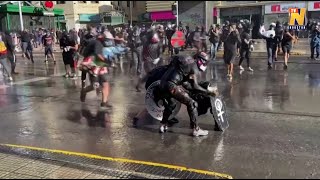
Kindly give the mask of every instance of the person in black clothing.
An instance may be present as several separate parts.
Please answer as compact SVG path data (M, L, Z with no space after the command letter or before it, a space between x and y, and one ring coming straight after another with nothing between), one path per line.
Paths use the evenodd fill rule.
M277 49L275 53L275 61L277 61L278 53L280 52L282 39L283 37L283 28L282 24L278 21L276 22L275 33L275 37L277 41Z
M293 31L286 28L284 31L283 38L281 43L282 49L284 56L284 69L287 69L288 65L287 63L288 63L290 52L292 48L292 42L294 38L293 33Z
M201 43L200 48L201 46L201 51L207 52L208 48L207 50L207 43L206 41L208 34L206 31L204 26L201 27L200 37Z
M168 50L171 57L173 54L173 47L171 43L171 39L173 35L175 32L175 27L173 25L169 24L168 24L166 32L167 41L168 45Z
M212 25L209 32L209 40L211 44L211 48L210 52L211 58L212 60L216 60L216 54L218 49L218 45L220 40L220 35L218 30L216 26L217 25Z
M230 24L229 29L229 31L224 40L224 56L223 54L224 61L227 66L228 71L227 75L231 80L233 73L233 62L235 59L237 55L237 44L242 42L241 41L240 36L235 24Z
M23 59L25 56L30 60L31 60L32 63L34 63L33 56L33 50L31 42L31 36L28 31L29 30L24 30L23 32L22 30L21 37L21 46L23 54Z
M185 34L186 42L185 49L187 49L189 47L193 48L191 47L193 47L192 42L193 37L192 36L189 26L184 27L186 28L184 34Z
M75 76L75 68L74 55L77 49L77 44L75 39L73 38L71 33L64 32L61 39L59 41L60 45L60 49L64 50L63 51L62 54L63 60L65 67L66 73L65 77L68 78L74 78ZM70 69L69 67L70 65Z
M156 98L155 101L156 102L161 99L164 99L164 108L163 117L159 131L160 133L164 133L168 128L168 119L171 115L175 107L174 99L178 101L187 106L188 113L190 118L190 126L193 130L193 136L204 136L208 135L208 131L200 129L200 128L197 122L198 111L197 110L198 105L196 101L191 98L187 90L196 90L200 93L209 94L213 94L213 92L207 90L201 87L198 83L197 76L201 72L205 71L207 66L208 58L207 54L203 52L199 52L192 57L187 55L179 55L173 56L170 64L167 70L161 78L159 88L155 89L154 93Z
M240 53L239 69L240 68L241 70L245 70L244 69L241 65L244 59L246 58L247 60L247 66L249 71L253 71L253 70L250 66L250 59L251 53L250 48L252 44L252 40L250 36L250 31L249 27L245 26L243 27L243 31L241 35Z
M108 72L107 67L102 67L102 68L104 72L99 71L101 72L96 77L92 74L90 74L90 85L87 87L82 87L81 91L80 100L85 103L86 95L87 93L93 90L94 90L94 83L99 82L103 89L102 90L102 98L101 107L112 107L108 102L109 93L110 89L110 86L108 82ZM103 51L104 43L106 37L104 33L99 33L99 35L97 35L96 39L92 39L85 48L83 54L84 58L84 62L87 62L91 60L91 61L95 59L106 63L107 61L103 55Z
M221 34L220 42L219 42L218 46L218 50L220 49L224 42L226 38L229 33L229 29L230 23L229 21L226 21L225 24L222 25Z
M91 27L88 27L88 32L81 41L79 49L79 53L83 56L84 55L84 51L87 46L91 40L95 40L95 35L96 33L95 28ZM85 87L86 78L87 76L87 72L83 70L82 69L81 75L82 87Z
M15 51L15 47L12 40L12 36L11 36L9 31L5 31L5 41L4 41L7 48L7 57L11 64L11 74L17 74L19 73L15 72L16 62L16 56L14 52Z
M196 26L195 31L193 35L193 47L197 48L196 49L197 54L199 52L201 52L201 48L202 50L201 45L202 45L201 36L202 35L201 32L201 28L200 26Z
M160 50L161 54L163 54L165 50L165 33L164 26L162 25L158 25L157 30L158 36L159 34L160 42L159 40Z
M136 72L139 75L141 73L142 63L142 44L143 46L140 36L140 29L138 26L134 26L132 30L129 33L128 41L130 49L131 49L132 56L132 60L130 63L130 71L133 66L136 67L134 68Z

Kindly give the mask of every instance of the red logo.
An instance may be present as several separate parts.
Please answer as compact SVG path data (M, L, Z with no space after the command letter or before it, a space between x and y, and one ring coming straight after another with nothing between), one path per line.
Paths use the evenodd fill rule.
M320 9L320 2L314 2L314 9Z
M43 2L43 5L46 10L52 10L54 6L54 5L53 1L47 1Z
M271 8L271 12L280 12L280 5L272 5Z

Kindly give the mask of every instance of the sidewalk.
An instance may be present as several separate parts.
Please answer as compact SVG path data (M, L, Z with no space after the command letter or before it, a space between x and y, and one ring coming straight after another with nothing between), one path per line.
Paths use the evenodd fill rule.
M25 146L0 144L0 179L182 179L180 178L187 179L191 178L194 179L222 179L220 178L228 179L232 178L231 176L214 172L193 169L189 169L185 167L176 166L157 163L139 161L124 159L107 157L73 152L40 148Z

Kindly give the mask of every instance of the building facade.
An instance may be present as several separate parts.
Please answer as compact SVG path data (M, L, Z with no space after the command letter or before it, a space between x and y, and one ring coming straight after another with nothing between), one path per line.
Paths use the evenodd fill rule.
M226 20L233 21L237 21L241 19L246 19L250 20L254 24L253 37L257 37L258 31L261 24L269 25L273 22L280 21L278 22L284 23L289 21L289 14L288 12L289 8L307 8L307 19L310 19L320 21L320 1L218 1L214 6L214 14L213 12L214 19L214 23L223 24Z
M146 12L146 1L112 1L112 5L114 9L115 10L124 15L126 24L127 23L130 23L132 16L132 22L135 23L140 22L145 20L143 17Z
M146 11L148 14L149 19L154 22L170 22L175 23L176 19L176 16L173 14L172 9L172 5L176 2L174 1L146 1Z
M21 7L22 13L23 25L24 29L34 30L39 28L54 29L58 29L63 27L64 11L63 9L55 8L48 10L43 7L40 1L29 1L29 3L22 3L22 9ZM6 2L0 2L0 31L10 30L11 31L20 31L21 29L18 1Z
M101 23L100 11L103 10L111 10L112 8L111 1L54 1L55 5L55 7L59 8L64 9L65 13L66 23L67 29L71 29L75 28L77 30L81 28L85 28L88 25L96 25Z

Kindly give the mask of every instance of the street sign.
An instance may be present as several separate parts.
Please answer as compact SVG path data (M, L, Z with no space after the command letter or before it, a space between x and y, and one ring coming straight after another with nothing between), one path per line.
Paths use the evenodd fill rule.
M46 16L54 16L54 12L44 11L43 10L43 15Z
M175 48L179 48L185 45L185 41L186 41L184 33L181 31L176 31L173 35L171 39L171 45Z

